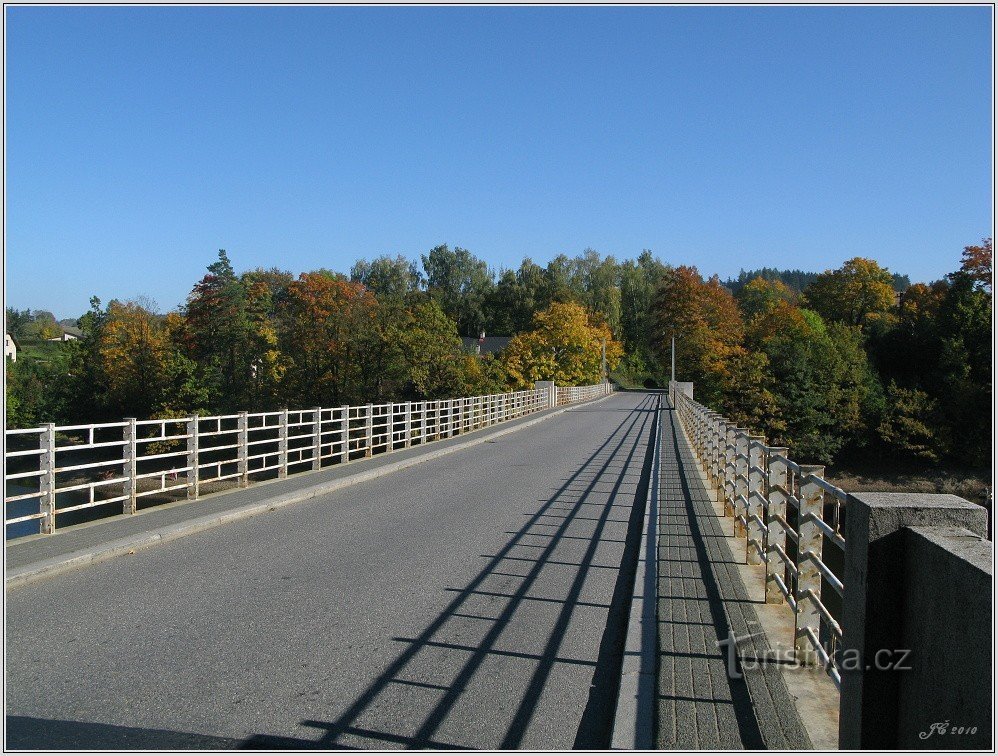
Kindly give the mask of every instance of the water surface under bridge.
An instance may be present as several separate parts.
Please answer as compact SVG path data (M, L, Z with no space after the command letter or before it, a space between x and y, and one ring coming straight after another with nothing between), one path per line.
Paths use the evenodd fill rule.
M629 601L656 431L661 435L660 673L657 703L658 747L809 747L778 673L733 680L727 677L716 639L754 629L751 610L689 456L688 445L661 396L648 393L618 393L605 400L576 407L524 430L313 499L12 590L7 597L8 748L604 748L609 745Z

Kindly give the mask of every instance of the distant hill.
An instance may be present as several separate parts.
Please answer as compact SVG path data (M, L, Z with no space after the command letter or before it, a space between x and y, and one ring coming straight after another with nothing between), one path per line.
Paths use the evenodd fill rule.
M779 280L795 292L801 292L817 278L820 273L803 271L798 269L782 270L768 267L749 271L741 270L738 277L721 282L729 290L736 295L744 285L757 277L761 277L767 280ZM893 273L892 278L892 285L896 291L904 291L911 283L908 275Z

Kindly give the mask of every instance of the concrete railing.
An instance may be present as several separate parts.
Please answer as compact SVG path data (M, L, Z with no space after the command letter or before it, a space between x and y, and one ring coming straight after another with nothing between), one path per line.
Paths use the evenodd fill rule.
M556 387L556 403L558 406L588 401L607 395L613 391L612 384L606 383L577 387Z
M794 615L796 662L823 665L840 691L839 747L846 749L983 749L992 748L992 643L993 545L987 538L989 513L983 508L952 495L889 493L846 493L823 479L824 467L798 464L788 458L786 448L766 445L764 438L736 425L693 399L693 385L672 382L669 397L705 474L733 523L733 533L744 538L745 561L766 569L765 602L787 604Z
M265 479L308 471L438 440L505 422L564 403L586 401L610 392L610 386L598 386L534 390L442 400L335 407L146 420L126 419L120 422L7 430L5 436L5 523L9 535L12 526L37 522L40 534L55 533L58 516L79 510L102 508L93 515L134 514L142 498L198 500L203 484L247 485Z
M837 686L842 685L837 652L842 639L841 612L844 589L842 574L845 546L843 508L847 493L823 480L824 466L798 464L787 457L788 448L765 445L765 440L692 399L692 383L670 385L670 398L708 480L724 507L725 515L732 518L734 536L744 538L745 562L766 567L765 602L787 604L795 617L794 653L801 663L823 665Z

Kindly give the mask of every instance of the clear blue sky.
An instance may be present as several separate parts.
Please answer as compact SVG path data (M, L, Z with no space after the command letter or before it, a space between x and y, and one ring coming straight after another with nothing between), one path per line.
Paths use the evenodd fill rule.
M180 304L222 246L238 270L276 266L297 272L326 267L346 272L355 259L389 253L415 258L441 242L466 247L495 266L516 266L525 254L542 264L558 253L576 254L588 247L625 259L648 247L668 263L690 263L725 277L758 265L823 270L859 254L925 281L955 269L963 249L992 231L992 12L989 7L829 8L51 8L7 8L6 65L6 304L52 311L60 318L82 315L90 298L153 297L164 311Z

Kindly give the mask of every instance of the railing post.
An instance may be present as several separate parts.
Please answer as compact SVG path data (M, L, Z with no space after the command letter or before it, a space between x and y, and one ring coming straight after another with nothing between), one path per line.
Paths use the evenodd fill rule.
M394 403L388 401L386 409L386 452L390 452L394 450Z
M411 422L412 418L412 402L405 402L404 418L405 448L410 448L412 439L412 426Z
M199 416L194 414L186 422L186 444L187 448L186 463L187 470L186 477L186 500L195 500L199 498L199 480L198 457L199 448L198 433Z
M127 425L123 428L124 446L124 457L123 474L126 479L124 483L124 494L127 498L123 502L123 514L135 514L136 510L137 466L136 418L124 418Z
M463 399L458 399L456 400L452 400L452 408L456 403L456 418L457 434L463 433L463 409L464 403Z
M736 434L735 482L734 491L735 495L732 503L735 519L733 532L735 537L746 537L748 485L748 478L749 462L748 458L749 446L748 428L738 428Z
M279 443L279 478L286 478L288 474L288 408L280 410Z
M724 513L726 517L734 517L735 465L736 427L730 423L725 423L724 440L723 473L721 480L721 499L724 503Z
M748 463L748 486L746 512L746 564L762 564L765 545L765 527L752 517L764 522L765 510L765 450L763 436L749 436Z
M716 491L722 483L723 479L723 464L725 457L724 449L726 441L726 422L724 417L715 412L713 430L715 439L714 443L713 460L713 484Z
M314 455L312 461L312 470L317 471L321 469L321 453L322 441L321 418L322 407L313 407L314 426L313 437Z
M373 456L373 404L366 404L365 429L365 457L369 457Z
M39 479L39 511L44 515L39 522L40 534L51 534L55 532L56 526L56 475L55 471L56 461L55 423L46 423L39 439L42 451L39 461L39 468L41 472Z
M769 447L770 460L768 467L769 474L768 489L767 526L768 530L766 547L767 551L766 584L765 603L783 603L785 598L778 581L786 581L786 563L781 552L786 553L786 531L779 518L786 519L787 498L785 492L788 486L788 467L784 460L789 450L785 447Z
M238 413L237 424L238 436L237 463L238 478L240 487L248 487L249 483L248 477L249 467L249 445L248 441L249 425L248 411L242 411Z
M441 400L434 400L431 404L433 405L432 409L433 419L433 430L430 434L430 441L435 441L439 439L441 431L440 426L440 412Z
M809 555L821 559L823 534L812 518L823 518L823 490L809 476L824 477L824 466L800 465L800 505L798 525L797 578L797 589L795 597L797 604L795 636L796 661L809 665L815 664L819 658L807 633L809 629L818 637L820 626L820 615L817 603L821 595L821 573Z
M340 463L342 464L349 461L350 429L350 409L349 405L342 405L340 409L341 413L340 446Z

